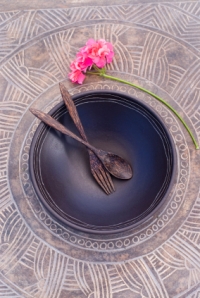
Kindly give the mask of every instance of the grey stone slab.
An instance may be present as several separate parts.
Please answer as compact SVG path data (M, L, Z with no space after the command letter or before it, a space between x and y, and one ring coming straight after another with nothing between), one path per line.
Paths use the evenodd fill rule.
M195 149L190 137L175 115L155 99L131 87L97 77L88 77L82 86L72 84L67 78L70 64L78 49L84 45L88 38L104 38L113 43L115 51L115 60L109 68L109 73L140 85L159 95L172 105L183 116L200 144L200 87L199 83L200 71L200 1L123 1L109 1L49 1L0 1L0 133L0 297L36 297L61 298L65 297L112 298L177 297L195 298L200 296L200 197L199 193L200 179L199 163L200 159L200 152ZM153 216L147 219L138 226L120 234L103 236L86 234L61 225L52 218L41 205L34 191L30 178L28 161L31 140L39 122L28 111L29 107L36 107L47 112L61 100L58 83L64 81L71 94L96 89L107 89L126 92L138 98L152 109L161 117L173 139L176 155L175 173L172 188L166 200L156 211Z

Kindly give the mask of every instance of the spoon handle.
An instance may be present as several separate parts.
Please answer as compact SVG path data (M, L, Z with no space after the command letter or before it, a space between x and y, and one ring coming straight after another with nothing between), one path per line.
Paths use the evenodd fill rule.
M83 140L77 136L69 130L56 120L54 118L47 114L41 111L36 109L30 108L30 112L36 116L37 118L41 120L45 123L59 131L71 137L79 142L83 144L88 148L95 152L96 154L97 149L91 145L87 142Z
M63 100L64 101L70 115L79 131L83 140L87 142L87 138L81 122L76 108L74 103L67 89L64 85L63 83L59 83L59 85L61 93Z

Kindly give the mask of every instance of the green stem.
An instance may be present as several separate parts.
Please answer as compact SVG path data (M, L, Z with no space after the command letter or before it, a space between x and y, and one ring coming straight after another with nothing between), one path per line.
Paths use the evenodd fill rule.
M164 100L155 94L148 90L139 86L129 82L125 80L114 77L101 72L99 72L98 75L102 76L109 79L124 83L128 85L132 86L143 91L152 96L161 102L166 106L177 116L184 126L188 132L192 139L196 149L200 149L199 148L198 144L193 135L191 131L188 126L183 119L176 111L173 107Z
M100 73L98 72L93 72L87 71L87 74L94 75L100 75Z

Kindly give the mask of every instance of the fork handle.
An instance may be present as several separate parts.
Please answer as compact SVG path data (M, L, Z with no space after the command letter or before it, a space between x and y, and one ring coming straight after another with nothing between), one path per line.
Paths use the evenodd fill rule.
M74 139L83 144L88 148L98 155L102 150L96 148L91 145L86 141L80 138L69 130L55 119L48 114L36 109L30 108L30 112L45 123L57 130L69 136Z
M63 83L59 83L60 90L63 100L64 101L66 106L73 121L79 131L81 136L83 139L83 140L87 142L87 138L84 130L80 119L75 105L67 89L64 85Z

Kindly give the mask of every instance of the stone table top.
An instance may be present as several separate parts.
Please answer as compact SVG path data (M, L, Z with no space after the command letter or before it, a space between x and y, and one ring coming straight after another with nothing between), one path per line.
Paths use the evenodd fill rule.
M115 58L108 71L112 74L140 85L159 95L171 104L185 120L200 144L200 1L122 1L81 1L64 0L54 1L1 1L0 24L0 199L0 297L73 298L124 298L166 298L195 298L200 297L200 152L195 149L190 137L178 119L167 109L153 98L131 87L97 77L87 77L83 85L73 85L67 78L70 63L78 50L90 38L98 39L103 38L113 43L115 51ZM52 218L41 205L33 189L29 174L28 164L30 144L38 123L28 110L32 106L47 112L61 100L58 83L64 81L71 94L96 89L102 89L122 91L137 97L151 107L163 120L170 133L174 143L177 159L174 183L166 202L155 215L138 226L120 234L102 236L86 234L61 225Z

